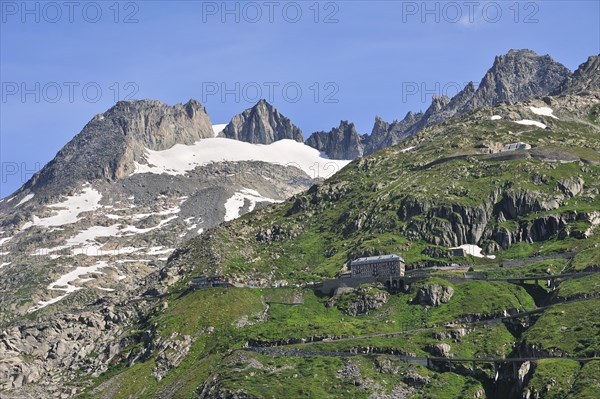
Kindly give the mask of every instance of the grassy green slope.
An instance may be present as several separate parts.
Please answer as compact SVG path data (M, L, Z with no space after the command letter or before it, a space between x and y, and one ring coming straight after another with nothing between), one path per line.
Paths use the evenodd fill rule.
M401 253L409 264L494 263L490 260L451 258L447 251L455 232L469 228L485 213L478 244L485 248L498 249L498 234L532 227L534 223L550 216L562 217L567 223L539 242L516 242L515 249L509 248L504 258L571 250L578 251L588 247L585 233L592 227L590 221L579 215L587 215L600 210L600 127L588 121L561 116L560 120L527 114L526 107L520 105L481 110L462 119L427 129L402 146L416 145L416 149L405 153L397 145L366 158L355 161L324 183L279 205L246 215L188 243L171 263L201 272L222 272L240 279L306 281L335 276L349 260L358 256L385 253ZM516 141L528 142L535 146L531 153L542 158L500 160L481 155L480 147ZM511 219L502 221L497 208L506 196L530 199L530 206ZM548 124L548 129L519 125L507 120L489 121L489 113L508 114L517 112ZM560 183L582 179L584 189L573 197L559 191ZM579 270L597 258L597 250L591 249L573 263ZM555 157L579 160L575 162L552 162L541 160ZM537 211L535 205L555 203L551 210ZM476 238L477 234L466 233L467 240ZM430 209L437 209L438 216L431 217ZM441 158L447 161L436 164Z

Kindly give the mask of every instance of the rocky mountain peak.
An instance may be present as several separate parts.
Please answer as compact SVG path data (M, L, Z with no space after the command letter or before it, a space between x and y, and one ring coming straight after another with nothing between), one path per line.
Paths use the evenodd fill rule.
M411 111L410 110L400 122L396 120L391 123L387 123L380 117L376 117L374 125L370 135L365 140L365 146L364 155L368 155L393 145L397 144L402 140L408 137L407 133L410 127L414 125L424 116L421 112L416 114Z
M413 113L412 111L409 111L406 115L402 121L406 123L413 123L417 122L423 117L424 113L422 112Z
M511 50L506 54L495 58L494 64L487 72L469 104L465 107L465 111L474 109L483 106L494 105L504 101L513 103L526 99L550 94L572 74L564 65L555 61L548 55L539 56L532 50Z
M304 142L302 131L291 122L291 120L284 116L273 106L262 98L256 105L233 117L231 121L221 133L224 137L256 144L270 144L278 140L289 139L300 142Z
M475 93L476 89L473 81L470 81L465 87L462 92L465 93Z
M170 106L156 100L121 101L103 114L101 120L113 120L123 128L123 135L131 137L151 150L165 150L176 144L191 144L203 138L212 137L212 124L204 107L196 100L191 99L187 103Z
M144 163L146 149L155 150L165 150L177 144L193 144L201 139L213 136L211 121L203 106L195 100L190 100L186 104L168 105L156 100L141 100L137 101L120 101L104 113L97 115L84 127L82 131L60 150L54 159L49 163L23 187L36 191L45 190L50 195L59 194L81 183L99 179L113 181L124 177L135 171L135 162Z

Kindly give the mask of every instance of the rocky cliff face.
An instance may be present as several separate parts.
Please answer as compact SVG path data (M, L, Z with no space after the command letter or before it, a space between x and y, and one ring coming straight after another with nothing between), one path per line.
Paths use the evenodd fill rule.
M439 284L428 284L423 287L419 288L417 295L414 300L415 303L417 303L428 306L440 306L441 304L448 303L452 297L454 293L454 289L450 286L446 286Z
M374 126L370 135L366 139L366 144L364 152L364 155L368 155L393 145L397 144L410 136L409 129L417 123L423 116L422 112L415 114L409 111L403 120L390 123L385 122L382 118L376 117Z
M288 139L303 142L304 138L301 130L297 127L287 118L279 113L279 111L270 104L264 100L260 100L254 107L247 109L242 113L233 117L231 121L220 134L224 137L256 144L270 144L279 140Z
M407 222L404 232L411 237L424 240L431 244L449 247L472 243L488 243L487 249L492 252L508 248L517 242L539 242L547 240L554 236L581 236L583 232L571 230L568 226L578 221L585 222L594 219L595 214L587 212L578 213L549 214L531 218L532 214L548 212L558 208L571 197L563 195L548 197L536 191L520 190L509 190L492 194L484 203L475 207L459 205L436 205L421 202L417 204L412 198L406 198L399 211L400 217ZM507 220L515 223L506 224ZM525 220L520 220L526 216Z
M570 75L563 84L555 90L554 94L575 94L596 91L600 90L600 56L590 56L587 61L581 64L571 77Z
M328 132L317 132L312 134L306 142L306 144L326 154L333 159L354 159L363 155L364 151L363 139L358 133L354 124L347 121L341 121L339 127L335 128Z

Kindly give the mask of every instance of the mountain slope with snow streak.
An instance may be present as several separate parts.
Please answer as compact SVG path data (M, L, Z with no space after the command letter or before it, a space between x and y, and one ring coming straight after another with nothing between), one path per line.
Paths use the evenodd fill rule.
M156 149L144 145L129 172L115 181L97 179L65 185L58 179L26 185L8 199L0 202L0 284L7 294L0 298L0 323L28 313L51 313L68 306L79 297L91 295L112 296L136 288L138 282L166 261L173 251L186 240L203 233L221 222L230 221L257 208L280 202L308 188L318 179L330 177L350 162L329 159L315 149L293 140L282 140L266 145L243 142L218 136L226 125L212 125L213 137L204 137L192 143L188 141ZM51 283L80 270L87 270L100 263L116 271L91 280L75 282L77 289L60 292ZM53 168L68 169L68 165L58 165Z

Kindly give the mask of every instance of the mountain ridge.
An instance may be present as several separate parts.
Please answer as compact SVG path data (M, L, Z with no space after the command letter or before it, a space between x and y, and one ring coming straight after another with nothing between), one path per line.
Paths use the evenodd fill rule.
M493 65L489 68L476 90L473 81L469 83L451 99L446 96L433 96L431 104L421 117L411 123L404 123L401 127L397 124L395 129L385 134L381 129L381 123L376 119L371 136L364 137L365 147L360 156L369 154L383 149L417 133L425 127L441 123L454 116L462 114L483 106L492 106L504 102L515 102L551 94L571 76L571 72L561 64L555 61L548 55L537 55L533 50L510 50L507 54L495 57ZM344 151L337 150L334 154L327 154L333 158ZM342 143L336 143L335 146L342 146ZM335 135L330 140L335 141Z

